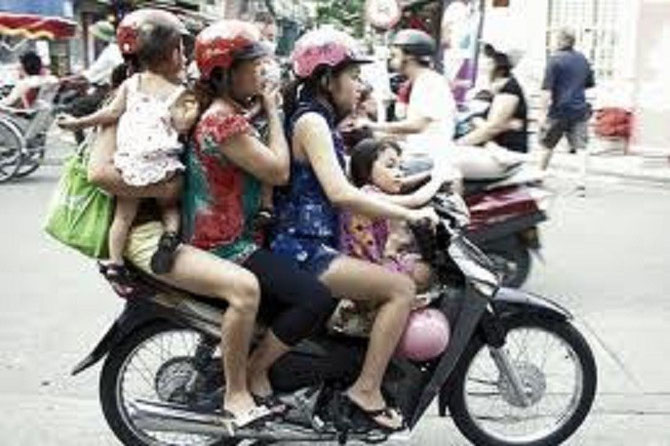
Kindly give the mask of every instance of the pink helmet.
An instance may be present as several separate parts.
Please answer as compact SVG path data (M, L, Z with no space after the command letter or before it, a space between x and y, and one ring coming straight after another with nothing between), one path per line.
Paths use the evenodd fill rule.
M294 50L291 56L291 60L295 74L300 78L309 78L320 66L335 67L345 62L356 63L367 63L373 61L359 53L355 40L347 34L341 31L330 29L317 29L307 33L296 42Z
M426 361L434 358L442 354L448 345L450 334L450 329L448 321L441 311L431 308L427 308L414 311L411 313L407 322L405 330L398 344L396 351L396 355L415 361Z
M173 27L178 32L183 35L188 35L188 31L178 17L171 13L160 9L145 8L137 10L131 12L124 17L117 28L117 42L122 54L128 55L136 54L139 49L139 39L141 27L145 25L160 24Z

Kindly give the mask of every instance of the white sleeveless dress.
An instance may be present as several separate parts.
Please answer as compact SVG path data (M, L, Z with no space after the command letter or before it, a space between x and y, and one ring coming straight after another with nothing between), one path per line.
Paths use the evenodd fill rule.
M119 120L117 132L117 150L114 155L114 165L121 173L125 183L132 186L144 186L160 182L176 172L183 171L185 167L178 159L184 148L178 139L178 134L171 122L170 108L183 92L185 87L178 86L167 100L163 101L140 91L140 74L136 74L129 79L126 100L126 109Z

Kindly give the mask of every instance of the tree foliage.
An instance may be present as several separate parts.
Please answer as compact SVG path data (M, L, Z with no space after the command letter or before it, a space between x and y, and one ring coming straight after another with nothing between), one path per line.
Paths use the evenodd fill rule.
M355 37L359 38L363 36L365 27L365 0L318 0L317 17L318 24L332 24L341 29L348 31Z

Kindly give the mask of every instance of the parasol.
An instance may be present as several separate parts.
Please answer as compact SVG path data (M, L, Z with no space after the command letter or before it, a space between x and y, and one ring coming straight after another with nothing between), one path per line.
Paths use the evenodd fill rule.
M5 12L0 12L0 35L18 36L30 39L37 39L41 38L54 39L63 39L73 37L76 31L76 22L64 18L52 16L43 16L31 14L21 14Z

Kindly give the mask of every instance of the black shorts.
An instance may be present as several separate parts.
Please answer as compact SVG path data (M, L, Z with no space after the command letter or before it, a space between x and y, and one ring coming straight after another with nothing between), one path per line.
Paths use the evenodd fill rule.
M579 150L586 149L588 144L588 125L589 117L576 119L562 119L548 118L544 126L540 129L539 136L540 143L548 149L552 149L556 146L563 136L566 136L572 152Z

